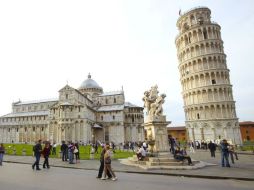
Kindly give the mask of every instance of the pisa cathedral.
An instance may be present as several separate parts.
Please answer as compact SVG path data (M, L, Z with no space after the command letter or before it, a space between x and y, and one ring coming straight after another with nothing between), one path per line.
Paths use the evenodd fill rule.
M188 11L180 16L177 22L177 26L179 33L175 41L178 54L180 77L182 88L182 94L184 102L184 107L186 122L186 128L189 139L194 141L197 140L219 140L224 138L230 140L234 143L239 144L242 142L240 132L238 120L235 109L235 102L233 98L232 87L230 81L229 70L226 61L226 56L223 49L223 43L220 32L221 28L219 24L211 21L211 12L209 8L205 7L199 7Z
M137 142L144 140L144 133L143 120L144 122L143 108L125 101L124 91L107 92L103 92L103 88L94 81L89 74L87 79L81 85L78 90L68 85L59 90L59 97L55 99L47 100L23 102L19 101L12 104L12 112L4 116L0 117L0 142L9 143L34 143L37 139L48 140L52 142L61 143L62 140L71 141L78 141L83 143L94 142L98 140L104 142L113 142L117 144L129 141Z

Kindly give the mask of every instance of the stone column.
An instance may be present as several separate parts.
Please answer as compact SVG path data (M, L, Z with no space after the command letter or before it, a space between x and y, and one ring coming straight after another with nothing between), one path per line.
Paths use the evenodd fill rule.
M169 152L169 147L168 136L166 126L171 122L166 121L166 117L164 116L148 116L148 118L146 122L144 123L144 127L147 132L147 137L148 141L154 141L154 147L153 151L156 152ZM149 145L149 142L148 143Z

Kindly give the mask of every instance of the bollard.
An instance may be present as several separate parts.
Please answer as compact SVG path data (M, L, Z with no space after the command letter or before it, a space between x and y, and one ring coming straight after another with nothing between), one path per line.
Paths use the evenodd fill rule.
M22 155L25 156L26 156L26 150L24 149L22 149Z
M90 155L90 159L93 160L94 160L94 153L91 153Z
M59 151L59 158L62 158L62 151Z

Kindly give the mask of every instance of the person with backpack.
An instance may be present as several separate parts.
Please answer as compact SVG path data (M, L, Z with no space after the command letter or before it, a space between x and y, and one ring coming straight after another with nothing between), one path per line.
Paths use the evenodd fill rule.
M41 141L42 140L38 140L38 142L33 148L34 155L36 160L35 161L33 165L32 166L33 171L36 165L36 170L41 170L39 167L40 158L42 150Z

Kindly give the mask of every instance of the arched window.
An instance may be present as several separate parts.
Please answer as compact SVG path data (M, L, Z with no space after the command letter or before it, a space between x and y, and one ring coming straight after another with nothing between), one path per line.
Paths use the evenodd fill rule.
M204 39L207 39L207 31L205 27L203 30L203 35Z

